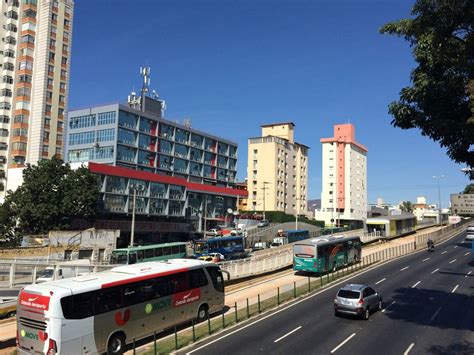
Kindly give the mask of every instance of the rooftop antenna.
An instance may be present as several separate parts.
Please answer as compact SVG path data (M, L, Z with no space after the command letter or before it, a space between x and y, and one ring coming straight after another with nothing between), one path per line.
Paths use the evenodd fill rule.
M149 90L150 80L149 74L150 76L150 67L140 67L140 73L143 77L143 85L141 91L142 95L146 94Z

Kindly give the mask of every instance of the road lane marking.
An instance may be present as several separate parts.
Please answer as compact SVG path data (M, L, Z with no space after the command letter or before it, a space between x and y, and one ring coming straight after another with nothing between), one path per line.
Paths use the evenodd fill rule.
M444 254L448 252L447 251L444 251L440 254Z
M284 335L274 341L274 343L276 343L281 340L295 332L302 328L302 326L300 326L298 327Z
M456 262L456 259L454 259L450 261L449 264Z
M454 293L459 286L460 285L456 285L452 291L450 292L453 293Z
M356 333L354 333L351 335L336 347L330 352L333 353L335 352L346 343L356 335Z
M394 304L397 302L393 301L392 302L392 303L386 307L381 311L383 313Z
M399 270L402 271L403 271L409 268L409 266L407 266L401 269Z
M408 355L411 350L415 344L413 343L410 344L410 345L404 353L403 355Z
M454 248L457 248L459 246L455 245Z
M463 255L466 256L470 254L470 252L468 252Z
M471 275L472 271L469 271L467 275L465 275L465 279L466 278L470 275Z
M438 270L439 272L439 268L438 268L434 270L430 273L432 274L437 272Z
M430 319L430 321L433 321L439 313L442 307L439 307L435 312Z
M379 284L386 280L386 278L384 278L380 280L375 283L375 285Z
M420 281L419 281L413 285L412 288L414 288L419 284L422 282Z
M422 262L426 261L430 259L430 257L423 259Z

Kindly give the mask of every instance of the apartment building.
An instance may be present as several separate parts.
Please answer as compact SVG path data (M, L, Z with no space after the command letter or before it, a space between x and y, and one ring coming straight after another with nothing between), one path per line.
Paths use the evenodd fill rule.
M294 215L299 214L307 214L308 155L309 146L294 142L294 132L295 124L291 122L261 125L262 131L261 137L248 138L248 147L247 187L248 191L247 211L279 211Z
M322 147L322 178L321 209L315 213L315 219L325 221L326 225L335 225L340 226L348 224L355 226L362 226L367 218L367 148L355 141L355 127L351 124L340 124L334 126L334 137L321 139Z
M54 156L63 157L65 128L64 124L67 108L71 51L72 27L74 2L70 0L5 0L1 2L0 29L2 40L0 45L3 58L1 66L2 74L0 98L0 198L8 186L8 176L11 169L22 168L27 163L35 164L42 159L48 159Z

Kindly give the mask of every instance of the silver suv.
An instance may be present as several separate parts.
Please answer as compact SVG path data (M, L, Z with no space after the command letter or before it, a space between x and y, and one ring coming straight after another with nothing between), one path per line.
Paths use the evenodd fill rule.
M336 316L343 314L359 316L366 320L369 318L371 312L382 309L382 299L381 295L369 286L357 284L348 284L341 288L338 292L334 300L334 311Z

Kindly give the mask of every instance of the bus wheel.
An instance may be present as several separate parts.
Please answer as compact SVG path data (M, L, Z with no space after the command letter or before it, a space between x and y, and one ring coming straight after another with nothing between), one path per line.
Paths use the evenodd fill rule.
M198 315L197 320L199 322L205 321L208 317L208 306L206 305L201 305L198 311Z
M109 340L107 348L107 355L120 355L124 353L125 351L125 337L123 333L117 333L113 335L112 336Z
M6 314L8 315L5 317L9 318L12 317L16 315L16 311L12 311Z

